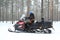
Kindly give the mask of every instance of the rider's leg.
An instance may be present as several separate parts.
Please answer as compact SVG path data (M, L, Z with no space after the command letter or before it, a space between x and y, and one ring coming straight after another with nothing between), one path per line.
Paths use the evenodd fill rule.
M15 24L14 26L16 31L18 28L18 26L21 26L18 24Z

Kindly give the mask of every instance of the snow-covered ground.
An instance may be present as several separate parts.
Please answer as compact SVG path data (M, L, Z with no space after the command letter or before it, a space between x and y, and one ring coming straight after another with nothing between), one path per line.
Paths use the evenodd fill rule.
M0 22L0 40L60 40L60 22L59 21L57 22L53 22L53 26L55 30L55 31L51 29L52 31L52 33L50 34L44 34L32 33L16 33L8 32L8 28L11 27L17 22L14 22L14 24L10 24L12 23L10 22L5 23L7 22L2 23L4 22Z

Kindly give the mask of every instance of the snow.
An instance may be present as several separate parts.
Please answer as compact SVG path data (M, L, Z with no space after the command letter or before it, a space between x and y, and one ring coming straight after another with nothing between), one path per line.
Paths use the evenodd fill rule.
M58 21L59 22L55 22L57 21L53 22L53 26L55 30L51 29L52 31L52 33L50 34L45 34L33 33L16 33L8 32L8 28L11 27L17 22L14 22L14 24L11 24L11 21L7 22L6 24L5 20L3 24L3 22L0 22L0 40L60 40L60 22Z

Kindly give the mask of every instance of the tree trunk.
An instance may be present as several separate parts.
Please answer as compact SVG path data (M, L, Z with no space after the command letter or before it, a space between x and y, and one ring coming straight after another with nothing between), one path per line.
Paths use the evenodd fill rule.
M41 0L41 18L44 18L43 15L44 17L43 12L43 0Z
M49 11L50 17L49 18L52 22L53 20L53 0L48 0L50 1L49 6Z
M31 0L27 0L27 18L29 16L30 8Z

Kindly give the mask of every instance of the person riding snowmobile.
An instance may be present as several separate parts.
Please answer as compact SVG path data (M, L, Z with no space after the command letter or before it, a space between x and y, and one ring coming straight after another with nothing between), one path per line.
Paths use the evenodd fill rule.
M26 15L27 14L22 14L22 15L18 22L14 25L15 29L16 30L20 28L18 28L21 24L21 26L24 26L25 22L24 22ZM25 27L21 27L23 28ZM22 25L22 24L23 24L24 25Z
M34 14L31 12L30 11L29 16L26 21L28 22L25 23L26 27L27 30L25 31L31 32L31 28L33 23L34 25L35 18Z
M32 23L34 23L35 17L33 13L31 11L29 18L30 17L31 24Z
M24 28L28 28L29 30L31 24L32 25L34 22L35 17L33 13L32 12L28 13L30 14L29 17L25 17L27 16L24 14L22 15L20 19L14 26L15 26L15 30L20 29L18 27L20 26L20 22L21 23L25 24L23 28L24 30Z

